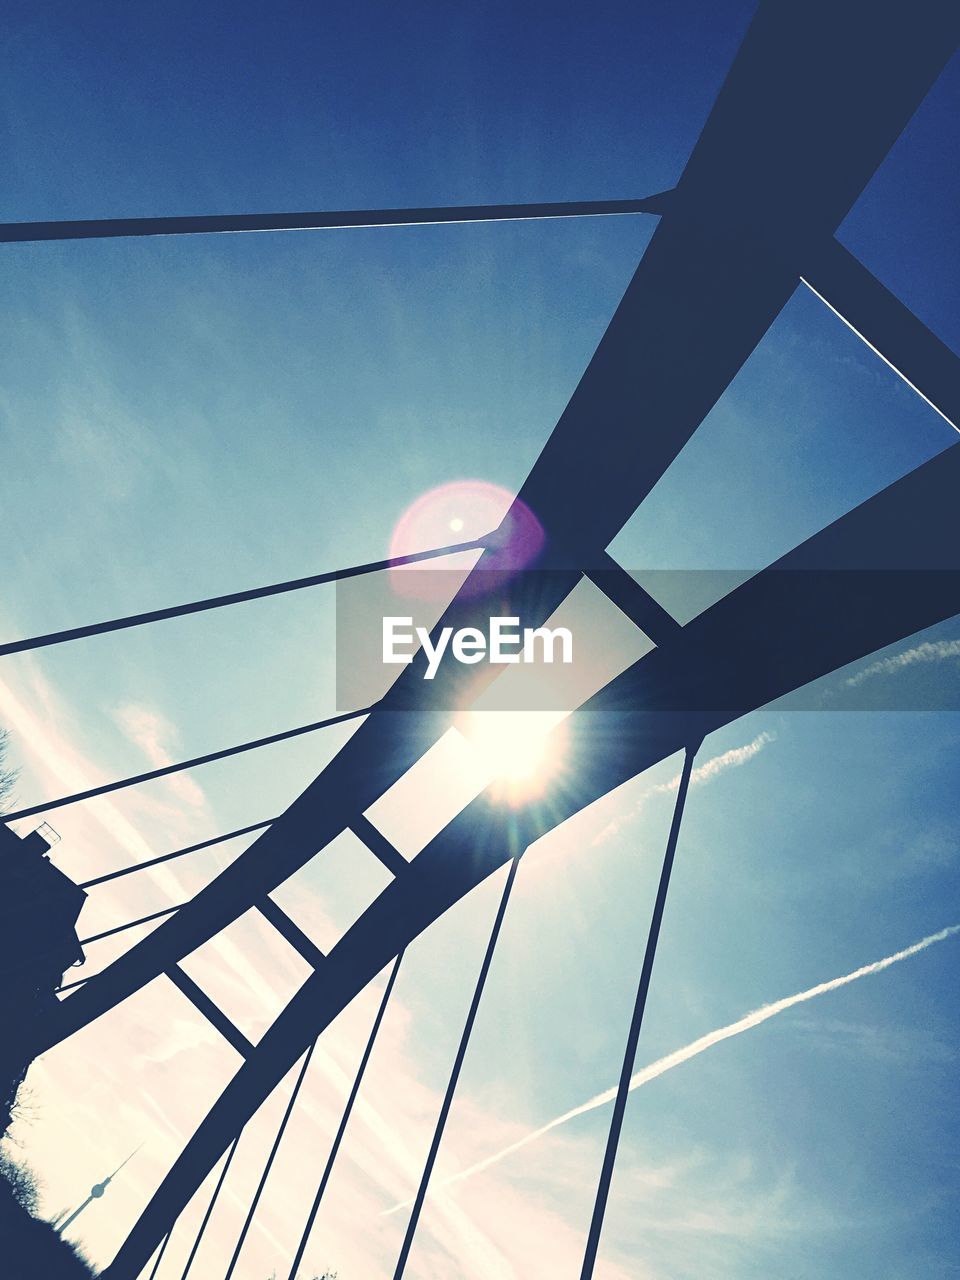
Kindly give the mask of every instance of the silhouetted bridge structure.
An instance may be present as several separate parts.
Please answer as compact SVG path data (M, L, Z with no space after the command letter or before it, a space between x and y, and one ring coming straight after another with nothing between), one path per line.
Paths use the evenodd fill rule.
M582 1280L592 1276L692 761L704 737L785 693L960 612L960 451L954 446L831 524L681 627L609 555L606 548L671 465L801 283L815 292L955 428L960 418L960 366L956 357L835 239L835 231L935 80L960 36L960 10L936 0L874 6L842 0L768 0L759 8L676 189L643 199L591 203L7 225L0 234L8 242L111 236L170 235L575 216L648 216L660 219L638 268L586 371L516 499L535 514L547 536L535 571L515 574L506 589L509 608L526 625L542 625L583 576L593 579L656 645L651 651L576 710L567 721L568 754L577 767L534 805L505 808L492 790L477 797L408 863L364 814L440 738L470 672L449 666L428 684L417 660L375 706L355 712L362 722L340 752L282 815L247 829L256 839L229 868L119 959L74 988L42 1025L37 1052L59 1043L166 974L242 1055L242 1063L174 1164L105 1273L109 1280L131 1280L155 1262L184 1208L219 1161L227 1156L200 1234L209 1220L244 1125L299 1060L301 1069L226 1276L232 1274L319 1034L388 965L389 982L289 1274L297 1271L405 948L450 907L507 862L511 865L395 1274L403 1273L520 857L532 841L640 772L681 750L685 760L582 1266ZM259 910L315 970L254 1047L180 967L182 960L253 907ZM353 830L392 873L394 879L327 955L276 906L269 894L345 830ZM333 580L334 573L6 645L5 652L50 645ZM342 720L331 719L9 816L24 816ZM500 534L467 545L483 548L474 573L511 565L510 514ZM460 626L476 623L479 608L468 583L442 621ZM217 843L209 839L140 864L148 866ZM135 872L131 866L84 886Z

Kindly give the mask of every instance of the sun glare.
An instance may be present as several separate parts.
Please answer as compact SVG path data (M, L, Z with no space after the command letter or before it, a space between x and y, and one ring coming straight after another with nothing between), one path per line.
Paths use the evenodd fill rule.
M470 767L476 769L485 785L499 783L505 798L514 803L534 798L561 766L563 755L563 733L551 733L567 713L552 711L474 711L466 714L459 728L470 749Z

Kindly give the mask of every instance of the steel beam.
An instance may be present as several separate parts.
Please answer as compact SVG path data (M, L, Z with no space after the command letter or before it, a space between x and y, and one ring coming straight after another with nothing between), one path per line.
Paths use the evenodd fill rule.
M322 974L307 980L218 1099L171 1170L103 1280L125 1280L137 1274L240 1127L261 1104L309 1044L396 954L515 853L633 776L712 731L836 669L960 612L960 448L957 444L828 527L692 621L673 642L647 654L570 717L566 726L570 764L561 781L521 812L502 806L492 787L455 818L380 895L328 955Z
M545 529L546 549L538 567L557 570L552 593L526 594L529 575L518 575L509 594L510 611L530 625L543 621L629 518L721 395L791 295L813 250L839 224L947 60L960 36L960 10L933 0L865 9L853 0L767 0L754 21L670 204L598 349L519 496ZM241 915L255 901L291 875L381 796L446 730L463 671L425 683L417 661L405 670L381 706L285 814L189 905L58 1007L43 1029L39 1049L56 1043L117 1004ZM475 573L509 564L510 548L486 550ZM462 625L471 615L469 598L454 610Z
M216 1004L180 966L174 965L168 970L168 975L178 989L242 1057L248 1058L254 1051L254 1046L226 1016Z

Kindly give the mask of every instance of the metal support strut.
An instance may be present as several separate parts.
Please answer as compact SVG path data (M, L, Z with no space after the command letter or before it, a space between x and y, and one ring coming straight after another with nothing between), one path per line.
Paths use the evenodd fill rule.
M519 854L512 860L477 982L475 990L428 1154L394 1275L394 1280L401 1280L417 1228L430 1180L466 1053L488 973L490 968L521 856Z
M290 1270L289 1280L295 1280L301 1262L352 1111L396 978L403 955L400 951L393 966L349 1096L333 1143Z
M587 1241L580 1280L592 1280L605 1211L617 1153L636 1056L643 1017L679 833L694 760L699 743L686 749L673 817L668 837L657 894L648 934L640 979L598 1185L594 1209Z

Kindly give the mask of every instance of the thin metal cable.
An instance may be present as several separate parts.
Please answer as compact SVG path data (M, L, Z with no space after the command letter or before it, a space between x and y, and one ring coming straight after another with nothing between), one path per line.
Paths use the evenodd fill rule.
M209 1202L181 1276L181 1280L186 1280L219 1196L243 1132L242 1128L231 1146Z
M85 977L71 983L59 986L55 989L57 994L68 991L85 984L90 978Z
M459 1046L430 1147L394 1275L394 1280L401 1280L416 1231L432 1173L473 1028L519 864L520 854L512 861L482 964Z
M686 749L671 826L668 837L656 899L649 929L639 984L610 1125L584 1257L580 1280L592 1280L607 1201L617 1154L644 1013L678 838L694 760L699 744Z
M330 1152L321 1177L317 1192L307 1218L290 1271L288 1280L296 1280L296 1274L301 1262L348 1123L394 985L403 955L402 950L396 958L365 1048Z
M322 573L315 575L118 618L0 644L0 656L56 645L79 639L230 606L236 604L299 590L470 550L483 549L489 535L465 542Z
M173 1231L170 1231L163 1239L159 1248L153 1267L150 1272L148 1280L155 1280L166 1249Z
M186 904L182 903L145 916L97 934L79 940L80 946L85 946L160 918L173 914ZM70 986L80 985L78 981ZM63 991L68 988L58 988Z
M662 214L671 191L639 199L438 207L352 211L187 216L10 223L0 224L0 243L21 243L75 239L140 237L144 236L390 227L470 223L492 221L540 220L592 216L611 216L644 213Z
M13 812L0 815L0 821L5 823L47 812L197 767L204 764L227 758L353 720L369 714L374 707L366 707L244 743L201 756L112 782Z
M250 1205L224 1279L229 1280L232 1276L251 1225L286 1128L292 1114L317 1042L315 1040L307 1050L261 1176Z
M126 876L142 870L230 840L237 837L267 828L278 820L274 818L243 827L227 833L146 860L91 879L80 884L80 888L86 890L112 880Z

